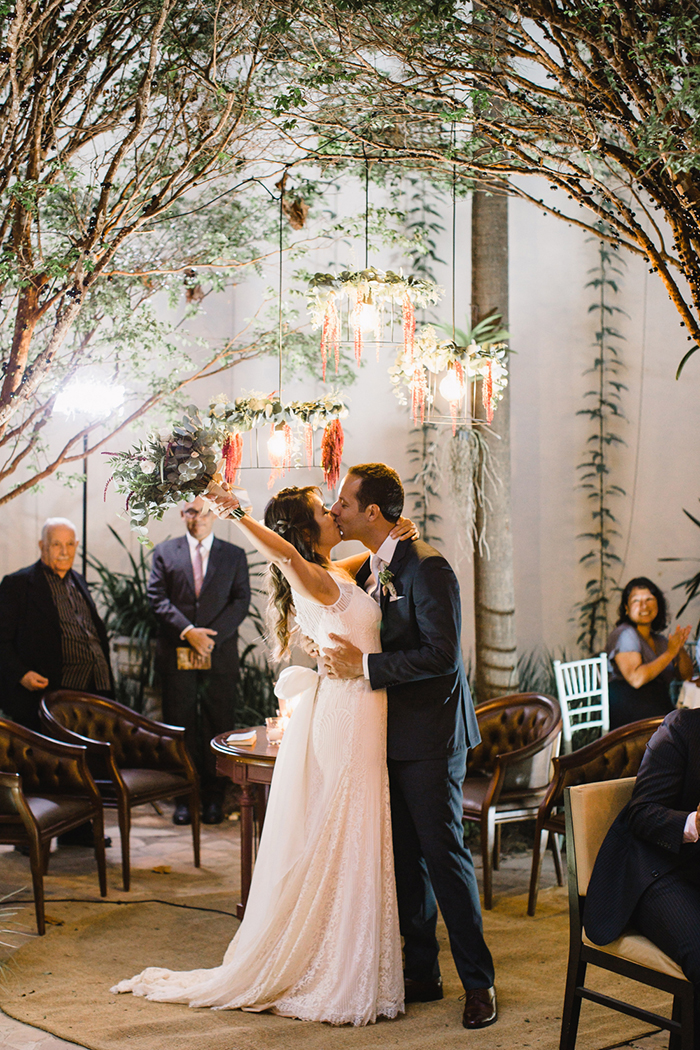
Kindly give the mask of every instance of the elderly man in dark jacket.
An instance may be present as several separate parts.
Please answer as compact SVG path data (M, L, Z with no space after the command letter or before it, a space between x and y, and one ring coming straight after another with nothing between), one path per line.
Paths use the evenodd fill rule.
M211 737L235 727L235 699L239 668L238 629L249 610L250 592L246 555L242 548L214 537L212 532L215 516L199 497L181 511L187 530L186 535L159 544L154 550L148 596L160 626L157 648L157 656L163 689L163 716L168 723L185 727L186 743L202 781L203 821L212 824L222 821L222 782L216 778L214 757L209 746ZM190 816L187 804L179 803L173 818L176 824L189 824Z
M72 568L78 544L74 525L65 518L50 518L44 523L39 544L41 558L34 564L4 577L0 586L0 676L2 683L1 707L11 719L31 729L41 730L37 710L44 691L62 688L74 689L111 697L113 686L106 630L89 593L84 578Z
M39 544L40 561L5 577L0 584L0 706L11 719L33 730L41 731L38 713L39 703L44 692L61 688L73 689L110 697L114 694L106 630L89 593L84 578L72 568L78 544L74 525L65 518L50 518L44 523ZM92 828L90 822L59 837L60 845L92 845Z

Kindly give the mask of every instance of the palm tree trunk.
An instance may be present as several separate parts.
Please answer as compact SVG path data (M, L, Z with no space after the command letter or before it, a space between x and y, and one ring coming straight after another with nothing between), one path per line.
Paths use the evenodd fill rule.
M474 553L474 590L476 657L476 702L518 691L515 621L513 551L511 519L510 394L509 385L497 406L490 429L483 427L482 432L490 450L490 475L485 476L483 500L478 501L476 521L477 535L482 538ZM472 210L472 326L493 313L500 313L503 326L508 326L508 201L505 195L476 190L473 195ZM477 396L477 418L485 418L486 414ZM484 476L480 469L477 477Z

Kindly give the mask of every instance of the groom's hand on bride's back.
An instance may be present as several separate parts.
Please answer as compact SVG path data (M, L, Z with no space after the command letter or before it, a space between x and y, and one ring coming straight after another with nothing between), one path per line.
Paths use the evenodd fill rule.
M323 663L327 674L329 678L346 679L364 677L362 651L347 641L330 632L329 637L336 645L332 648L327 648L322 650Z

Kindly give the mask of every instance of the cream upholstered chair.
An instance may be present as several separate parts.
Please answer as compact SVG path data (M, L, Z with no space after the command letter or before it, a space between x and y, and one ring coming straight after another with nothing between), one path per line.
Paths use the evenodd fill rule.
M566 788L580 784L621 779L636 776L650 738L663 721L663 715L624 725L572 753L553 758L554 771L551 783L537 813L527 914L533 916L535 912L542 859L547 843L551 840L559 885L563 885L563 879L559 878L561 865L557 837L565 834L565 821L563 809L563 795Z
M567 788L564 794L566 823L570 924L570 946L560 1045L560 1050L574 1050L582 1000L587 999L671 1032L670 1046L685 1050L694 1050L693 988L678 965L646 938L629 928L616 940L602 947L594 945L586 935L582 923L583 907L595 859L609 828L632 794L635 777L598 783L589 783ZM670 993L674 996L671 1019L585 987L586 970L588 963Z
M567 754L572 751L572 735L579 731L599 728L602 735L609 731L608 668L607 654L603 652L597 657L563 663L558 660L553 661L559 701L562 714L562 751Z

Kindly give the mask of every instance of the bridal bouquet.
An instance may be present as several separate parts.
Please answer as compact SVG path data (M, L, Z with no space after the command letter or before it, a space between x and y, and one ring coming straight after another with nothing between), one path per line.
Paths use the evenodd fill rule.
M189 406L181 422L171 430L154 433L128 451L109 455L117 491L127 494L126 506L132 527L141 540L147 541L147 524L150 519L161 520L167 510L209 492L219 491L225 476L218 472L219 455L217 450L221 437L217 427L203 421L196 406Z

